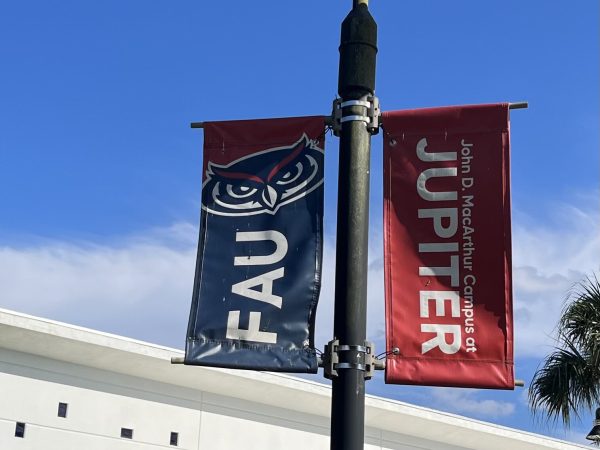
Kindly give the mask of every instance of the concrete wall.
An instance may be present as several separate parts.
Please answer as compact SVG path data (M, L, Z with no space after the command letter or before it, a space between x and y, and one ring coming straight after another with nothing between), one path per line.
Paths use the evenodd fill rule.
M247 401L232 397L175 386L146 379L97 369L0 348L0 450L131 450L173 448L169 443L171 432L177 432L179 439L177 448L193 450L202 449L218 450L223 449L329 449L329 418ZM457 448L367 427L365 450L384 449L405 450L426 448L436 450ZM24 422L26 426L24 438L14 437L16 422ZM58 402L68 403L67 418L58 417ZM120 438L121 427L133 429L133 439Z

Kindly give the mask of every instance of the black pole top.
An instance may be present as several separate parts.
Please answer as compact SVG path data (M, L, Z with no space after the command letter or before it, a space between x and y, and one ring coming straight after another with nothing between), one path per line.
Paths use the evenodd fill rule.
M340 97L347 100L359 98L366 94L374 94L375 88L375 64L377 49L377 25L372 17L366 3L356 4L342 23L340 45L340 59L338 89Z

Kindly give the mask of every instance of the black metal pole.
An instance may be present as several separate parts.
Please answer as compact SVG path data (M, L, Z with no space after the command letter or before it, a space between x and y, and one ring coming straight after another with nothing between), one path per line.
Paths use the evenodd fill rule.
M366 335L366 311L368 243L370 158L370 133L362 120L342 121L340 137L337 230L335 292L334 339L339 340L340 346L349 346L354 349L365 345ZM354 0L352 10L342 23L341 34L338 92L343 101L364 99L374 93L377 26L368 9L367 0ZM356 450L364 448L364 432L365 372L358 367L364 363L365 354L359 350L349 350L339 354L339 363L338 376L332 378L331 450ZM364 106L349 106L342 108L342 116L365 115Z

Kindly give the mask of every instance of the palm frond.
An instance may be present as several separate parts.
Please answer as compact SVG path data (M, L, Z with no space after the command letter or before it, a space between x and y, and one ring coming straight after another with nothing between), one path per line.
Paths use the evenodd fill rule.
M578 411L582 408L590 408L597 404L600 399L600 394L598 382L598 371L589 365L587 355L582 354L572 342L563 340L564 348L558 348L546 358L541 368L537 370L529 390L529 402L535 415L544 412L548 418L555 421L560 417L564 425L568 428L572 416L578 417Z
M564 309L558 325L560 338L573 343L580 349L589 355L588 361L597 368L600 364L600 284L595 274L592 280L589 276L584 282L578 284L576 289L571 294L572 300Z

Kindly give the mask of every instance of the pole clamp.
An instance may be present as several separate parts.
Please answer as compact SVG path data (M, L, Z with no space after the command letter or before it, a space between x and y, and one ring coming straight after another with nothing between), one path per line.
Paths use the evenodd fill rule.
M345 101L342 99L336 99L333 103L333 123L332 128L334 135L339 137L342 127L342 123L353 121L360 121L364 123L368 131L372 134L377 134L379 130L381 112L378 97L371 95L367 95L358 100L351 100ZM347 108L354 108L349 112L344 111Z
M386 362L377 360L374 356L374 346L371 342L365 341L363 345L340 345L339 340L332 340L326 345L319 365L324 368L324 377L331 379L338 376L338 370L351 369L363 371L365 379L371 379L375 370L383 370Z

